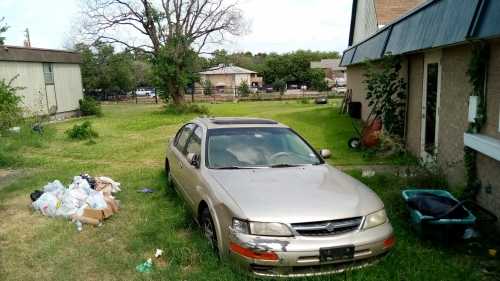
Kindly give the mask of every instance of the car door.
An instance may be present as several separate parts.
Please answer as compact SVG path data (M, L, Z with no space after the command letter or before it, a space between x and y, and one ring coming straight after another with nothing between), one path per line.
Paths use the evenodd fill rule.
M189 123L179 130L174 141L171 149L172 153L171 159L169 159L170 163L170 171L173 178L175 182L183 196L188 200L186 192L184 188L186 184L184 181L183 173L184 165L184 153L186 146L188 140L195 129L197 125Z
M202 160L201 145L203 137L203 131L201 127L197 126L192 134L188 140L183 152L183 156L181 161L183 168L181 171L181 177L184 184L183 188L187 196L189 201L192 205L194 207L199 200L200 194L199 196L197 188L200 184L201 179L199 167L195 167L188 161L187 156L188 154L193 153L199 156L200 164Z

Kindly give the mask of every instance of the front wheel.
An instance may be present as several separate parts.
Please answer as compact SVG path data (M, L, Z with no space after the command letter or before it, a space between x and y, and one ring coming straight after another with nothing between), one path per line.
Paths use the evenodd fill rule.
M349 138L348 144L349 148L353 149L357 149L360 148L361 144L361 142L359 138L355 137L354 137L350 139Z
M217 236L215 228L212 217L208 208L205 208L202 212L200 216L200 225L202 229L204 235L207 241L212 248L216 253L218 253L218 249Z
M166 157L165 159L165 173L167 178L167 182L166 182L168 187L172 187L173 185L173 181L170 168L168 159Z

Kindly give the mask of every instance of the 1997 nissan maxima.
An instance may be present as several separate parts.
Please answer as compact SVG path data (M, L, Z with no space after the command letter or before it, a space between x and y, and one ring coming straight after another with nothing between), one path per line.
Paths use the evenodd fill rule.
M287 126L271 120L248 118L198 118L183 126L168 144L165 165L168 180L187 201L208 240L221 257L228 257L249 272L261 277L294 277L336 273L349 268L356 268L369 264L376 257L387 252L394 244L393 230L384 209L384 205L377 195L365 185L325 163L323 159L331 156L328 150L315 151L304 139Z

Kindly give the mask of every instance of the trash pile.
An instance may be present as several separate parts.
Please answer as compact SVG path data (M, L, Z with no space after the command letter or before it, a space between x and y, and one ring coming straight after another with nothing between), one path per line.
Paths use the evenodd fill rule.
M120 191L120 183L116 182L108 177L92 177L87 174L83 174L73 178L73 181L67 189L58 179L52 182L43 187L43 190L36 190L30 195L34 209L49 217L60 217L70 219L76 224L78 231L82 231L82 224L88 224L96 226L101 225L102 221L110 217L119 210L119 201L115 199L114 194Z

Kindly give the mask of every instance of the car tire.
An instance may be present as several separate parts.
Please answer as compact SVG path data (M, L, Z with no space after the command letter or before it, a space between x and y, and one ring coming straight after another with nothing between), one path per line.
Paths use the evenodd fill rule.
M212 248L217 255L218 253L218 243L217 236L214 223L212 217L208 208L204 208L200 215L200 225L203 233L207 241Z
M170 168L169 162L168 158L165 158L165 172L167 179L166 184L167 182L167 187L173 187L173 181Z
M354 137L350 139L349 139L348 143L348 147L352 149L356 149L360 148L361 144L361 142L359 138L355 137Z

